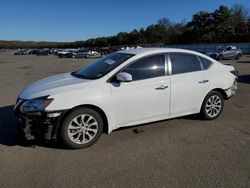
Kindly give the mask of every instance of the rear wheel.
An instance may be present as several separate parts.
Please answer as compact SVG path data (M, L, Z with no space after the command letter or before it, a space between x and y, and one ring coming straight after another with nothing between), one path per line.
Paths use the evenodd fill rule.
M62 125L61 132L61 136L62 140L66 146L70 148L75 149L85 148L90 146L97 142L97 141L100 137L103 131L103 121L99 113L96 112L96 111L89 108L83 108L72 111L68 116L67 116Z
M220 54L218 57L218 60L223 60L223 55Z
M200 114L204 119L211 120L215 119L219 117L223 109L224 105L223 96L217 91L211 91L206 97L203 102Z

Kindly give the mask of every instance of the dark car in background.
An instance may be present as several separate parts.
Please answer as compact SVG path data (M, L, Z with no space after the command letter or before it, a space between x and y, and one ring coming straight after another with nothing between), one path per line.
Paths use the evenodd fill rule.
M42 49L37 52L37 55L40 56L49 55L50 53L50 49L44 48L46 49Z
M38 54L39 50L37 49L31 49L27 51L27 55L31 55Z
M14 55L26 55L27 53L27 51L25 50L19 50L15 52Z
M243 54L241 50L242 49L240 49L235 46L224 46L226 47L221 46L219 47L218 47L216 51L212 52L209 52L205 54L217 60L220 60L233 58L237 60L241 58Z

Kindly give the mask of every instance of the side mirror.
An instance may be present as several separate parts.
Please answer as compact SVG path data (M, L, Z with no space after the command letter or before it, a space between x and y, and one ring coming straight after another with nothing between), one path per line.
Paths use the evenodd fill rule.
M118 81L123 82L128 82L132 81L132 75L128 73L124 72L121 72L117 74L116 77Z

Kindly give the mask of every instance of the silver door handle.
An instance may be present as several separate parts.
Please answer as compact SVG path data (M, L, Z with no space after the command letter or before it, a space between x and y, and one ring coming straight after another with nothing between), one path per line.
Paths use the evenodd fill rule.
M210 81L208 80L206 80L204 79L198 82L199 83L206 83Z
M168 86L162 85L158 87L157 86L156 90L163 90L168 88Z

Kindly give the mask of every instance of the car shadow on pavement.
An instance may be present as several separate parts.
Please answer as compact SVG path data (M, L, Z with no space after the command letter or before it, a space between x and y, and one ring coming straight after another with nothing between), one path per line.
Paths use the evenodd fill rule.
M13 105L9 105L9 106L0 107L0 145L11 146L16 146L16 145L24 147L30 147L39 146L51 148L56 149L66 149L60 144L52 142L46 143L41 143L37 141L35 142L28 142L23 139L20 135L17 130L17 122L16 122L13 110L14 106Z
M19 145L19 143L17 131L17 124L16 124L13 112L14 105L11 105L9 106L0 107L0 144L10 146ZM23 144L25 143L20 143Z
M250 61L237 61L237 63L244 64L250 63Z
M238 82L243 83L250 84L250 75L239 75L238 78Z

